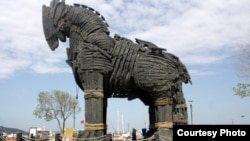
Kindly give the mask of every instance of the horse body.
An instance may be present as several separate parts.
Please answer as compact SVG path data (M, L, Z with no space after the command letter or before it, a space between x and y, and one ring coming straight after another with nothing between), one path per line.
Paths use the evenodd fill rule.
M105 126L98 128L96 124L99 123L105 124L106 120L106 106L107 98L113 97L133 99L138 97L145 105L149 105L150 119L150 124L158 127L167 128L171 128L171 126L165 124L161 126L155 123L164 123L173 121L173 116L159 118L159 113L156 112L157 106L165 106L165 110L173 109L171 100L176 104L185 104L185 100L182 91L182 82L186 83L191 82L190 77L185 66L180 61L177 57L170 53L164 52L165 49L160 48L150 42L136 39L136 43L126 38L117 35L113 38L110 37L107 23L101 14L93 9L83 5L76 4L73 6L66 5L64 1L53 0L49 7L43 6L43 22L45 37L51 49L54 50L58 47L58 39L65 42L68 37L70 46L67 50L68 59L66 61L71 67L75 77L76 82L85 94L85 101L86 113L86 122L90 124L95 129L86 128L87 131L95 131L95 136L105 134ZM187 120L186 108L182 107L182 114L180 114L180 119ZM98 112L90 112L97 100ZM83 133L87 137L89 133ZM176 112L181 109L175 108ZM96 119L92 117L97 117Z

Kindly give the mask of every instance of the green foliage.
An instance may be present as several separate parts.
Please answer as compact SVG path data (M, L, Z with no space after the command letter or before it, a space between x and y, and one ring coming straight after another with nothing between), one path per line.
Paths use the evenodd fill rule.
M240 83L238 83L237 87L234 87L233 90L235 94L236 95L240 96L242 98L249 96L250 96L250 84Z
M246 39L246 40L239 44L237 50L234 50L237 52L234 52L235 54L236 59L237 67L239 70L239 75L241 78L242 79L240 83L235 87L233 87L234 94L240 96L242 98L244 98L250 96L250 72L250 45L249 38Z
M69 95L69 93L57 90L53 90L55 91L47 92L40 92L38 96L38 104L36 108L33 112L33 116L34 115L38 118L45 119L43 120L50 121L56 119L61 130L62 131L63 131L67 118L71 116L75 111L76 113L80 112L80 109L78 103L76 99ZM62 126L61 124L62 122Z

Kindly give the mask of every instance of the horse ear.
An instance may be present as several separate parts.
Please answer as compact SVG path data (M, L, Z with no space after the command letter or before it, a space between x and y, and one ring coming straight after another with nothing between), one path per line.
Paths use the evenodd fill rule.
M54 25L57 25L59 21L65 14L65 3L59 3L56 7L54 13L55 11L54 15L53 19L54 17Z
M53 7L59 3L60 3L60 0L52 0L50 4L50 7Z
M53 24L53 21L51 17L50 8L45 6L43 6L42 11L42 16L43 26L44 34L48 44L52 51L53 50L58 46L58 40L56 36L55 34L54 36L55 28Z
M50 14L50 8L45 6L43 6L42 11L42 17L43 23L43 27L45 34L46 38L50 36L51 35L51 31L54 32L52 31L54 27L52 27L54 26L49 23L51 23L50 19L51 21Z

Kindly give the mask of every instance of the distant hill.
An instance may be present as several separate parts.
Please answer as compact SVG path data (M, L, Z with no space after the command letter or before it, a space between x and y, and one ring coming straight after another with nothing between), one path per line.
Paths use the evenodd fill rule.
M17 133L22 133L24 135L28 135L28 132L20 129L14 128L12 128L0 126L0 132L5 132L9 134L14 133L14 134Z

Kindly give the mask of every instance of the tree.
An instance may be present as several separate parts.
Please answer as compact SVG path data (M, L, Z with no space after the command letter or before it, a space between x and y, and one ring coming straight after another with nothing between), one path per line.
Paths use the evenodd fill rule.
M244 83L238 83L237 87L234 87L233 89L236 95L240 96L242 98L249 96L250 96L250 84Z
M238 84L235 88L234 86L233 89L234 93L242 98L249 96L250 96L250 43L248 40L247 42L240 44L238 47L237 54L236 52L237 58L237 62L240 74L239 72L239 75L242 79L243 77L243 82Z
M33 113L37 118L39 118L43 119L47 121L51 121L52 119L56 119L58 123L61 133L65 132L64 131L66 121L75 111L76 113L80 111L80 108L76 99L69 95L69 93L67 92L56 90L53 91L49 92L40 92L38 96L38 104L36 108Z

